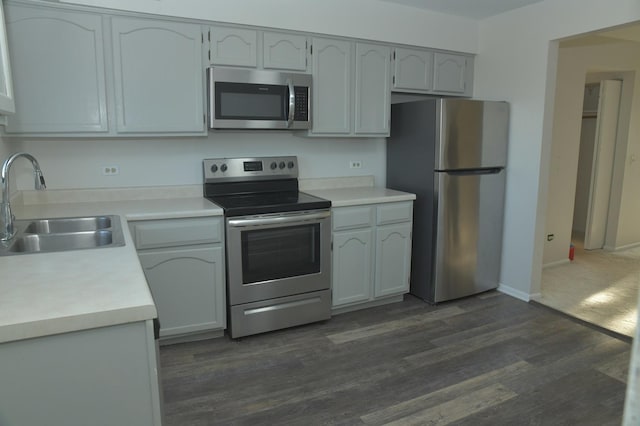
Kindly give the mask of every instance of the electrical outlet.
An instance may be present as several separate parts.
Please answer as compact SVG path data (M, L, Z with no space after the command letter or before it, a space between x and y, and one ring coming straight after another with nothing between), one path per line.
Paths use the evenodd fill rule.
M362 168L362 161L360 160L351 160L349 164L350 168L354 169L358 169Z
M120 170L118 165L106 165L108 166L103 166L101 167L102 175L107 176L112 176L119 175Z

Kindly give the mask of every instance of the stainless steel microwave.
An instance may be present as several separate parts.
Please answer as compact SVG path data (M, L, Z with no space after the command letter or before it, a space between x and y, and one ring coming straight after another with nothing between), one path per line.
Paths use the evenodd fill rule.
M216 129L311 129L311 102L312 78L309 74L216 67L209 67L207 71L209 128Z

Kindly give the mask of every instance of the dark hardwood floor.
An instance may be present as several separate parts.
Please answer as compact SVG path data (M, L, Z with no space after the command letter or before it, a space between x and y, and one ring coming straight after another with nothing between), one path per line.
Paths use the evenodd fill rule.
M630 351L630 344L541 307L523 302L495 291L433 307L409 295L403 302L335 316L326 322L252 336L233 341L226 337L212 340L160 347L166 425L318 425L386 424L411 425L620 425L622 417Z

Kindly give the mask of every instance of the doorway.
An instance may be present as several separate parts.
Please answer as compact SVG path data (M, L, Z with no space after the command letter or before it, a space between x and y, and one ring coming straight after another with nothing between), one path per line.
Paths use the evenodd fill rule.
M604 249L607 235L613 232L614 223L609 217L610 205L612 201L612 185L620 185L622 182L614 182L613 175L615 164L615 156L618 130L620 100L622 88L622 80L603 80L596 83L590 83L585 86L580 137L580 144L574 206L572 233L572 244L587 250Z
M634 211L638 184L632 173L635 167L634 148L638 117L633 100L640 94L636 75L640 69L640 61L637 57L637 43L601 39L599 44L592 44L593 37L560 43L555 102L546 227L547 236L543 257L545 266L541 274L541 293L531 299L560 311L623 335L632 336L636 328L637 296L640 273L640 224ZM612 85L621 85L619 98L605 95L618 109L608 124L602 124L603 84L604 80L613 80ZM598 145L596 136L610 132L607 143ZM568 256L571 241L575 246L575 259L570 263ZM591 221L591 238L584 239ZM582 249L585 241L589 250Z

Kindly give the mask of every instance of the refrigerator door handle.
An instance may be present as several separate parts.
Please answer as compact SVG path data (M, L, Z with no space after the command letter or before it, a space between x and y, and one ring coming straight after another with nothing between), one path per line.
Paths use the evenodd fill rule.
M483 175L498 174L504 169L500 167L496 167L494 168L473 169L471 170L447 170L441 171L451 175L459 176L474 175Z

